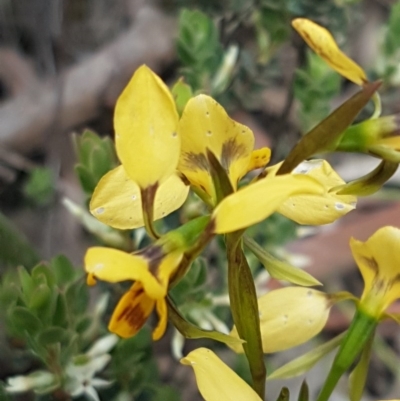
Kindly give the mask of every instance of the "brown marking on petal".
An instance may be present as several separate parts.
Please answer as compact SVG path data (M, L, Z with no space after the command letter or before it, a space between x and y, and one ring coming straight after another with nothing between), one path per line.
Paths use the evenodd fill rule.
M379 268L378 264L374 258L369 258L363 257L362 259L366 266L370 268L375 274L376 275L378 274Z
M233 160L236 160L246 156L247 152L246 153L246 148L243 144L236 142L235 138L231 138L226 142L224 143L222 148L221 155L221 165L228 171L231 164Z
M180 179L181 179L185 186L190 186L190 182L189 180L183 173L179 172L178 171L178 175Z
M182 156L183 158L183 162L186 169L193 171L199 170L208 171L209 169L208 162L205 155L202 153L197 154L192 152L184 152Z
M153 205L158 187L158 182L155 183L143 189L141 189L141 195L142 203L146 209Z
M135 253L135 255L139 255L146 259L148 262L149 270L157 279L158 268L162 261L165 255L165 253L162 248L162 246L154 244L152 244Z

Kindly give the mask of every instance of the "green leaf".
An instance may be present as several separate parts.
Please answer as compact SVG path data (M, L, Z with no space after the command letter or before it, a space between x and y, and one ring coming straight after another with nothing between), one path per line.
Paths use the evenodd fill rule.
M51 295L52 293L50 289L47 284L41 284L37 286L36 286L29 300L29 308L33 310L37 310L42 308L46 306L50 301L51 303Z
M4 215L0 213L0 261L13 266L23 265L29 269L39 261L39 256L35 250L27 240L12 224Z
M309 389L306 381L305 379L302 383L299 394L298 401L309 401Z
M53 315L52 320L52 324L55 326L65 327L67 324L67 306L66 302L65 295L61 293L59 293L55 301L55 306Z
M49 203L53 198L55 193L55 189L54 184L53 175L52 171L48 168L39 167L32 170L28 179L23 188L23 192L26 197L31 200L35 203L39 205L45 205Z
M344 130L348 127L371 98L382 83L378 81L377 82L369 83L364 86L362 90L357 93L339 107L300 140L288 155L279 169L277 175L290 173L296 167L304 160L320 152L334 150Z
M321 345L316 347L310 351L303 355L291 361L273 372L267 378L267 380L280 379L286 379L300 376L300 375L304 374L314 366L319 360L339 346L344 337L346 333L345 331L339 335L331 340Z
M88 290L86 284L83 280L81 280L70 284L67 288L65 294L66 301L69 311L76 317L82 314L86 310L89 298Z
M83 316L77 323L75 328L76 332L81 334L85 332L91 326L92 322L92 318L88 316Z
M237 231L226 236L226 244L228 264L228 284L230 303L233 320L240 338L244 340L243 348L248 360L253 381L253 388L262 398L265 391L265 384L266 370L263 357L263 353L258 303L253 276L242 248L242 232Z
M48 327L38 334L37 339L37 340L40 345L44 347L57 343L61 343L66 341L68 337L68 333L65 329L58 327Z
M366 382L369 368L370 360L372 352L372 347L374 336L371 336L361 354L361 358L354 369L350 375L349 380L349 395L351 401L360 401L362 397Z
M290 399L290 392L288 388L287 387L283 387L281 390L281 391L277 398L277 401L289 401Z
M93 192L97 184L96 180L92 174L85 165L77 164L74 168L79 180L83 190L87 193L90 194Z
M31 311L24 307L20 306L16 306L9 311L9 318L12 325L23 335L27 332L32 335L36 334L40 330L42 325L40 321Z
M48 265L42 263L37 265L32 269L31 277L35 283L36 284L46 284L50 287L53 287L55 284L55 277Z
M299 268L297 268L277 259L272 255L266 251L250 237L244 236L244 243L246 247L254 253L254 254L264 266L270 275L275 279L287 281L291 283L303 286L317 286L322 284L310 274Z
M19 268L18 266L18 273L20 282L22 289L23 298L26 303L28 303L31 296L34 290L35 286L32 278L27 271L24 266L20 266Z
M70 282L75 279L76 273L74 267L67 257L63 255L58 255L52 259L50 263L55 275L56 281L58 285L64 285Z
M182 113L184 109L186 104L190 99L193 95L192 89L191 88L188 84L184 82L184 78L182 76L174 85L172 88L171 92L174 98L177 108L179 114L182 115Z
M192 339L207 338L215 340L224 343L228 345L239 345L243 343L242 339L237 338L218 332L209 330L205 330L201 329L189 322L185 320L176 307L170 298L167 298L168 311L168 315L170 320L181 334L186 338Z

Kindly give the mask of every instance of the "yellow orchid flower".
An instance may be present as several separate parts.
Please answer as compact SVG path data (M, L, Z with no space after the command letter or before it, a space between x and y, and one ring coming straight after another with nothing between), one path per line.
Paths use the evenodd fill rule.
M155 307L159 318L159 323L153 332L153 339L157 340L164 334L167 322L167 309L165 299L170 278L183 258L183 251L179 249L166 249L165 245L159 241L134 254L129 254L119 250L102 247L95 247L89 248L85 256L85 269L88 274L87 281L89 285L95 285L97 279L113 283L131 280L135 282L130 289L123 295L113 313L109 326L109 330L124 338L130 337L136 334L142 327Z
M299 224L308 225L320 225L332 223L355 208L357 198L352 195L339 195L331 189L345 184L345 182L333 169L327 161L320 159L313 159L315 160L304 161L292 171L292 175L303 175L311 177L318 181L324 189L323 194L304 194L291 196L280 205L277 212L294 221ZM266 169L267 175L275 175L282 163L278 164Z
M218 205L213 214L216 224L215 232L220 233L229 232L245 228L263 220L275 211L287 217L300 224L313 225L319 225L331 223L355 208L357 198L352 195L340 195L333 190L345 183L325 160L310 160L302 163L289 174L275 176L282 163L269 167L265 171L266 176L227 197Z
M150 218L159 219L180 207L186 199L189 189L178 176L176 172L179 158L181 145L179 136L177 132L179 118L173 98L165 84L147 66L143 65L137 69L127 86L117 100L114 117L115 139L117 153L122 165L111 171L102 178L95 189L90 205L91 213L103 223L119 229L130 229L139 227L144 225L146 217L143 213L143 208L151 213Z
M297 18L292 21L292 25L314 52L318 54L329 66L343 76L356 84L361 86L369 81L368 80L363 69L340 50L332 35L328 30L312 21L304 18Z
M207 151L213 153L229 177L232 188L236 191L239 180L251 170L265 166L270 158L270 148L264 148L253 151L254 143L254 137L252 131L247 127L232 120L221 105L212 98L205 95L198 95L187 102L178 127L178 132L182 142L181 153L178 169L198 191L202 192L212 205L216 205L216 194L211 175L209 162L207 156Z
M380 229L373 234L367 241L361 242L351 237L350 245L353 255L362 275L365 285L363 293L360 300L360 308L364 313L377 319L378 320L385 316L384 312L395 300L400 298L400 229L394 227L388 226ZM398 321L398 317L390 315L393 318Z
M194 370L198 387L201 394L206 401L218 401L222 400L227 401L262 401L258 394L241 378L232 370L212 351L206 348L198 348L191 352L185 357L180 360L182 364L191 366Z
M263 349L264 353L272 353L288 349L304 343L320 333L325 325L328 318L330 309L333 304L335 295L331 296L320 291L302 287L287 287L280 289L274 290L264 295L258 299L259 312L260 318L260 326ZM243 353L243 348L239 345L230 347L236 352ZM232 336L239 337L235 327L231 333ZM294 331L297 335L292 335Z

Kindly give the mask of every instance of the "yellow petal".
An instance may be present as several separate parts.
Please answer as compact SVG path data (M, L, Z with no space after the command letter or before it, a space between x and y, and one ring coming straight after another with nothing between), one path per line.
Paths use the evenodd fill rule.
M260 168L265 167L268 163L270 159L271 153L271 149L270 149L266 147L252 151L251 156L250 162L247 168L247 172Z
M339 195L334 192L330 192L330 189L345 183L326 161L317 159L315 160L305 161L295 168L291 174L298 175L305 175L316 179L324 188L323 194L310 194L290 196L276 211L299 224L310 225L321 225L331 223L343 216L355 208L357 198L352 195ZM267 170L269 175L277 171L281 163Z
M159 266L153 272L154 275L156 275L159 282L164 288L168 287L170 277L177 268L183 257L182 251L176 251L168 254L163 258Z
M210 150L217 158L228 173L232 186L236 189L238 180L246 174L254 144L254 137L252 131L247 127L236 122L229 117L223 107L210 97L205 95L199 95L189 100L181 118L178 131L182 142L182 149L178 169L187 177L191 184L200 188L211 196L215 196L206 155L206 149Z
M137 69L135 73L117 101L114 118L115 138L117 154L130 178L138 184L141 188L145 188L158 182L162 182L170 176L175 170L178 162L180 151L180 140L177 134L178 115L173 98L168 89L161 79L144 65Z
M338 47L331 33L326 29L310 20L301 18L298 18L292 21L292 25L310 47L314 51L333 69L343 76L356 84L360 86L369 81L368 80L365 73L361 67L342 52Z
M158 325L156 327L153 331L152 335L152 339L155 341L159 340L164 334L165 333L168 321L168 314L167 305L164 297L161 299L156 301L156 308L159 319Z
M264 353L271 353L285 350L301 344L309 340L319 333L324 327L328 318L331 305L326 294L319 291L302 287L287 287L278 290L274 290L259 298L258 302L259 306L260 324L263 349ZM242 347L240 346L233 349L237 352L243 352ZM238 336L235 327L231 335Z
M133 229L144 225L141 201L141 194L139 186L128 177L123 166L119 166L106 174L99 182L93 194L90 204L90 211L97 219L106 224L115 228L122 229ZM156 220L164 217L180 207L186 199L189 189L175 173L165 181L159 187L156 194L154 216Z
M214 354L211 350L204 348L198 348L191 352L184 358L180 359L182 364L189 365L193 367L195 374L198 388L205 401L261 401L261 399L251 387Z
M368 308L378 315L382 312L393 302L400 297L400 229L388 226L380 229L373 234L366 242L361 242L351 237L350 245L353 255L363 277L365 285L364 291L361 300L361 304L369 303Z
M141 329L154 308L156 301L148 297L140 283L136 282L129 291L122 296L115 310L114 311L108 327L111 332L115 333L124 338L128 338L133 336Z
M95 278L114 283L129 280L141 282L145 291L151 298L160 299L166 295L166 287L162 285L154 275L149 270L149 265L147 260L141 256L128 254L122 251L110 248L100 247L92 247L87 250L84 260L85 270L91 279Z
M290 196L297 194L315 194L322 193L323 187L314 179L306 176L305 175L285 175L273 177L267 177L247 186L222 200L213 212L213 218L215 222L215 233L226 233L245 228L261 221L277 210L282 203Z

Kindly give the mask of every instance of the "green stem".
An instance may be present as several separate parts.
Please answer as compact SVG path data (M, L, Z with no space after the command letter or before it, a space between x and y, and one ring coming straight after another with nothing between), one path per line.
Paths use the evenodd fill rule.
M373 335L378 322L376 319L366 314L361 310L357 310L349 329L341 344L330 371L317 400L318 401L327 401L332 393L342 375L348 370L353 362L363 349L369 339Z
M261 337L258 304L254 282L251 272L243 251L241 238L242 232L236 232L226 236L227 253L228 261L228 274L229 292L232 316L240 338L246 341L243 346L249 365L253 381L253 388L263 401L265 394L265 388L266 370L263 358L262 342Z

